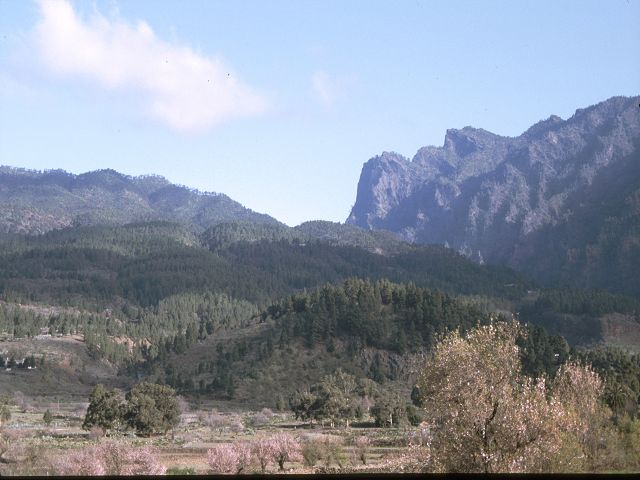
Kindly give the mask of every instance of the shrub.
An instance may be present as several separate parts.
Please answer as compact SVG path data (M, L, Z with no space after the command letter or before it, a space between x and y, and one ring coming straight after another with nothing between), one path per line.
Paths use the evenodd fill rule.
M222 431L226 427L228 423L228 419L217 411L218 410L214 409L208 414L206 422L208 426L215 430Z
M257 413L259 414L252 415L249 419L250 425L254 427L258 427L266 425L269 423L269 418L263 414L261 413Z
M301 450L301 454L303 458L303 462L305 466L314 467L318 461L322 460L324 453L324 448L321 441L315 438L308 438L302 443Z
M422 427L418 429L410 432L407 437L407 442L408 446L428 446L431 434L430 433L430 429L427 427Z
M102 462L96 461L94 449L89 448L67 452L63 452L60 456L53 459L52 466L55 473L59 475L77 475L92 476L105 475L106 471Z
M346 462L346 458L344 452L341 438L332 436L325 436L322 442L323 446L323 457L325 466L329 467L333 464L335 464L342 468Z
M370 439L365 436L360 436L355 439L354 446L354 452L357 459L361 461L364 466L367 462L367 457L370 449L371 443Z
M43 422L48 426L52 423L53 419L53 416L49 409L47 409L43 415Z
M234 417L230 422L229 429L230 429L232 433L237 434L243 431L245 427L241 419L237 417Z
M195 469L191 467L190 467L173 466L166 470L166 475L195 475L196 473Z

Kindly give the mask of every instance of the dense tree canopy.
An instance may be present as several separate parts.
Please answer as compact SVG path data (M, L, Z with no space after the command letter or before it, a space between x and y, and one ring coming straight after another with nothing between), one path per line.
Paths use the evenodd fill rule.
M489 317L473 307L464 305L448 295L418 287L412 284L396 284L383 280L373 282L354 278L346 280L341 286L326 285L309 293L295 294L268 308L266 313L274 317L286 337L303 337L309 346L320 343L329 344L338 337L353 343L403 352L432 346L436 336L451 328L469 328L479 321L486 322Z
M83 425L86 430L96 426L102 428L105 433L109 429L125 426L135 429L138 434L146 436L156 433L165 433L179 423L180 409L175 390L167 386L154 384L147 382L142 382L133 387L126 395L124 403L117 390L107 391L101 383L95 387L90 396L88 408Z
M87 430L93 427L98 427L102 429L105 434L107 430L120 427L122 419L122 413L121 398L119 393L116 389L109 391L102 384L98 384L93 390L89 398L89 404L82 427Z
M126 396L126 405L124 411L124 421L142 435L150 435L156 433L165 433L179 423L180 409L175 390L170 387L146 382L142 382L134 387Z

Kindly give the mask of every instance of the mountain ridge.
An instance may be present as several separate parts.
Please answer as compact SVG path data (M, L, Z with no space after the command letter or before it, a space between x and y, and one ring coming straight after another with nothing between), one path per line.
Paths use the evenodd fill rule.
M358 187L356 201L346 223L373 230L384 229L397 233L407 241L448 245L476 260L502 264L524 271L541 280L592 288L606 287L606 279L612 276L615 290L640 295L640 285L636 280L627 286L629 258L637 266L639 257L635 244L640 212L634 200L640 191L640 122L639 97L614 97L590 107L579 109L567 121L553 115L535 124L517 137L505 137L473 127L447 130L442 147L422 147L411 160L398 154L385 152L364 164ZM595 258L588 252L613 250L626 250L624 258L611 259L603 253ZM607 237L612 222L620 231L614 239ZM618 274L609 267L613 262L623 270ZM575 284L575 276L586 278Z
M205 192L172 183L162 176L156 175L128 176L111 169L96 170L76 175L60 169L40 171L6 166L0 166L0 231L11 233L41 234L51 230L70 226L108 224L120 225L133 222L162 220L192 223L196 229L203 230L220 222L241 220L259 223L280 224L275 218L249 210L223 193Z

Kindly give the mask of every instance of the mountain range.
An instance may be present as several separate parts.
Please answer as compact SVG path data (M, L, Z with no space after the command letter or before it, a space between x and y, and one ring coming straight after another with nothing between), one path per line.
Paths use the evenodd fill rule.
M409 397L414 355L424 355L445 332L516 315L531 333L522 347L523 361L530 374L552 373L566 355L601 355L591 360L602 372L620 371L619 385L638 370L626 369L640 347L640 305L635 267L639 265L638 99L615 98L578 112L566 122L554 116L512 139L475 129L450 130L442 148L425 147L412 161L388 152L365 163L356 204L346 224L312 220L291 228L269 216L249 210L223 194L198 192L156 176L130 177L108 169L77 175L58 170L40 172L0 166L0 354L20 349L21 356L42 355L39 336L48 331L55 376L67 375L58 392L106 381L124 385L141 378L174 386L183 394L233 400L245 405L282 405L285 398L340 368ZM23 377L4 376L0 391L30 388L33 395L52 394L45 377L34 381L30 370ZM62 362L70 335L78 335L82 356ZM633 295L583 289L586 285ZM555 282L573 288L547 288Z
M535 124L518 137L503 137L479 128L447 129L443 147L423 146L412 159L387 151L365 162L358 184L355 203L345 225L328 222L308 222L291 229L270 216L250 210L223 194L202 192L175 184L158 175L131 177L109 169L75 175L61 170L36 171L4 166L0 167L0 232L15 234L41 234L61 228L97 225L121 225L138 222L165 221L186 225L197 235L222 224L203 239L213 249L215 241L229 244L237 240L320 239L340 245L360 246L377 253L391 253L408 248L405 243L445 245L478 262L511 267L546 285L604 289L640 297L640 277L635 273L640 261L640 97L615 97L590 107L578 110L567 121L553 115Z
M358 184L356 201L346 223L364 228L390 230L409 242L447 245L480 262L506 265L522 271L547 284L608 289L627 294L640 295L640 278L636 271L640 261L640 97L615 97L590 107L578 110L567 121L555 116L539 122L517 137L500 136L482 129L469 127L447 130L443 147L422 147L411 160L396 153L385 152L365 163Z
M54 229L85 225L119 225L135 222L163 220L191 224L194 228L201 231L213 225L226 221L244 221L257 223L278 224L275 219L267 215L257 213L244 207L224 194L202 192L171 183L163 177L155 175L132 177L107 169L75 175L62 170L38 171L2 166L0 170L0 231L12 233L41 234Z

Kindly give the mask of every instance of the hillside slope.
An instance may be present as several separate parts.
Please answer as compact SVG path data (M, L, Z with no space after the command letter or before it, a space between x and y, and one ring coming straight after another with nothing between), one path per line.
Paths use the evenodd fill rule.
M223 194L201 192L174 184L159 176L146 176L132 177L107 169L76 175L61 170L35 171L2 166L0 170L0 232L39 234L55 229L83 225L119 225L134 222L161 220L192 224L198 230L225 221L245 221L274 224L279 223L270 216L251 211Z

